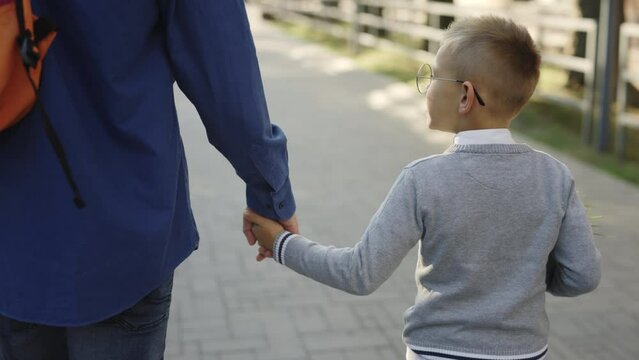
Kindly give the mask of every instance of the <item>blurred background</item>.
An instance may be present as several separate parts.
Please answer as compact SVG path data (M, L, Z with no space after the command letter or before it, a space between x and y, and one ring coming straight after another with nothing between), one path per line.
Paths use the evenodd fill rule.
M510 17L527 26L544 56L541 79L535 99L524 111L515 125L517 129L541 141L570 152L582 159L602 167L630 181L639 182L639 169L635 166L639 159L639 0L403 0L249 0L261 8L265 17L296 35L326 44L338 51L354 57L365 68L387 74L401 80L411 81L419 64L432 61L443 31L455 18L489 13ZM626 161L636 164L623 166ZM614 156L597 156L607 153Z
M574 299L547 296L546 303L550 321L549 360L639 360L639 170L639 0L614 1L538 0L534 1L318 0L249 0L247 7L272 121L283 128L288 138L290 176L297 203L301 234L326 245L354 246L403 167L414 160L443 151L451 144L452 135L427 129L425 101L415 88L414 76L421 63L432 61L444 28L456 17L490 13L509 16L528 26L543 54L542 78L536 95L513 123L515 139L547 152L568 165L576 181L578 191L589 212L602 258L603 276L597 291ZM418 249L412 250L389 280L370 296L360 297L346 294L311 281L270 260L259 263L255 261L256 248L248 247L241 231L241 214L245 206L244 185L227 162L208 142L197 112L176 86L176 103L188 161L192 205L200 234L200 248L176 270L166 354L167 360L392 360L404 358L405 350L401 337L404 311L413 304L416 291L414 275Z

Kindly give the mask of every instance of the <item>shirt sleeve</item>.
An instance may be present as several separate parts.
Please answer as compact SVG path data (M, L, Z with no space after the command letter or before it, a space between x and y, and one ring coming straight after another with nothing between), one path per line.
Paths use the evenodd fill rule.
M196 108L205 126L208 139L229 161L246 184L247 205L259 214L276 220L289 219L295 211L295 203L289 178L286 136L280 128L270 123L257 57L244 4L242 0L159 0L162 23L166 36L166 45L174 75L178 85Z
M360 241L353 247L337 248L333 246L324 246L298 235L285 232L279 235L274 246L274 259L297 272L322 283L355 295L365 295L370 294L392 275L403 259L423 235L424 228L422 214L418 206L418 194L409 168L403 170L384 201L372 219Z
M564 217L562 221L557 242L549 258L547 269L547 290L555 296L575 296L592 291L597 287L601 277L600 260L600 254L594 243L594 236L585 209L576 192L574 181L572 181L567 205Z

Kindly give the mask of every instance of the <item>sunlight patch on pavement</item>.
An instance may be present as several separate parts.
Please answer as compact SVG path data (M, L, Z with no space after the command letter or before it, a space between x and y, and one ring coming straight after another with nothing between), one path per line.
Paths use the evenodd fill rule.
M403 123L412 132L420 136L427 142L433 144L447 145L452 143L453 135L438 131L431 130L427 128L426 104L423 95L417 94L413 86L402 83L393 83L383 88L370 91L367 97L368 106L375 111L380 111L389 114L392 119Z
M356 70L358 70L353 60L345 57L340 57L327 51L325 48L317 45L303 45L292 49L288 49L287 55L292 59L298 61L306 68L312 68L320 71L325 74L333 76Z
M285 39L261 38L259 40L259 52L271 52L281 54L285 54L291 50L291 46L290 42Z

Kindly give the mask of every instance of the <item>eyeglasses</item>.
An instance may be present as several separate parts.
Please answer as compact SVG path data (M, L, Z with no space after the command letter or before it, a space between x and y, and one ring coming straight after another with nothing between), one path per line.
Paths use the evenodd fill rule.
M449 81L458 83L462 84L465 82L462 80L434 77L433 72L431 65L424 63L419 69L416 76L416 83L419 94L426 94L428 88L432 80L436 80ZM473 86L474 93L478 101L481 106L485 106L485 103L476 90Z

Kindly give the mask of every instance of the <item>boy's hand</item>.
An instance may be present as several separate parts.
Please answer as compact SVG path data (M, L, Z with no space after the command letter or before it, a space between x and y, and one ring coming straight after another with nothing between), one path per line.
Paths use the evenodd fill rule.
M251 231L254 237L260 245L259 253L257 259L259 261L272 254L273 245L277 235L284 231L284 227L277 222L261 216L247 208L244 213L244 218L245 222L251 223Z
M262 246L260 246L256 258L257 261L260 262L265 259L268 258L272 258L273 256L273 252L270 250L269 250Z

